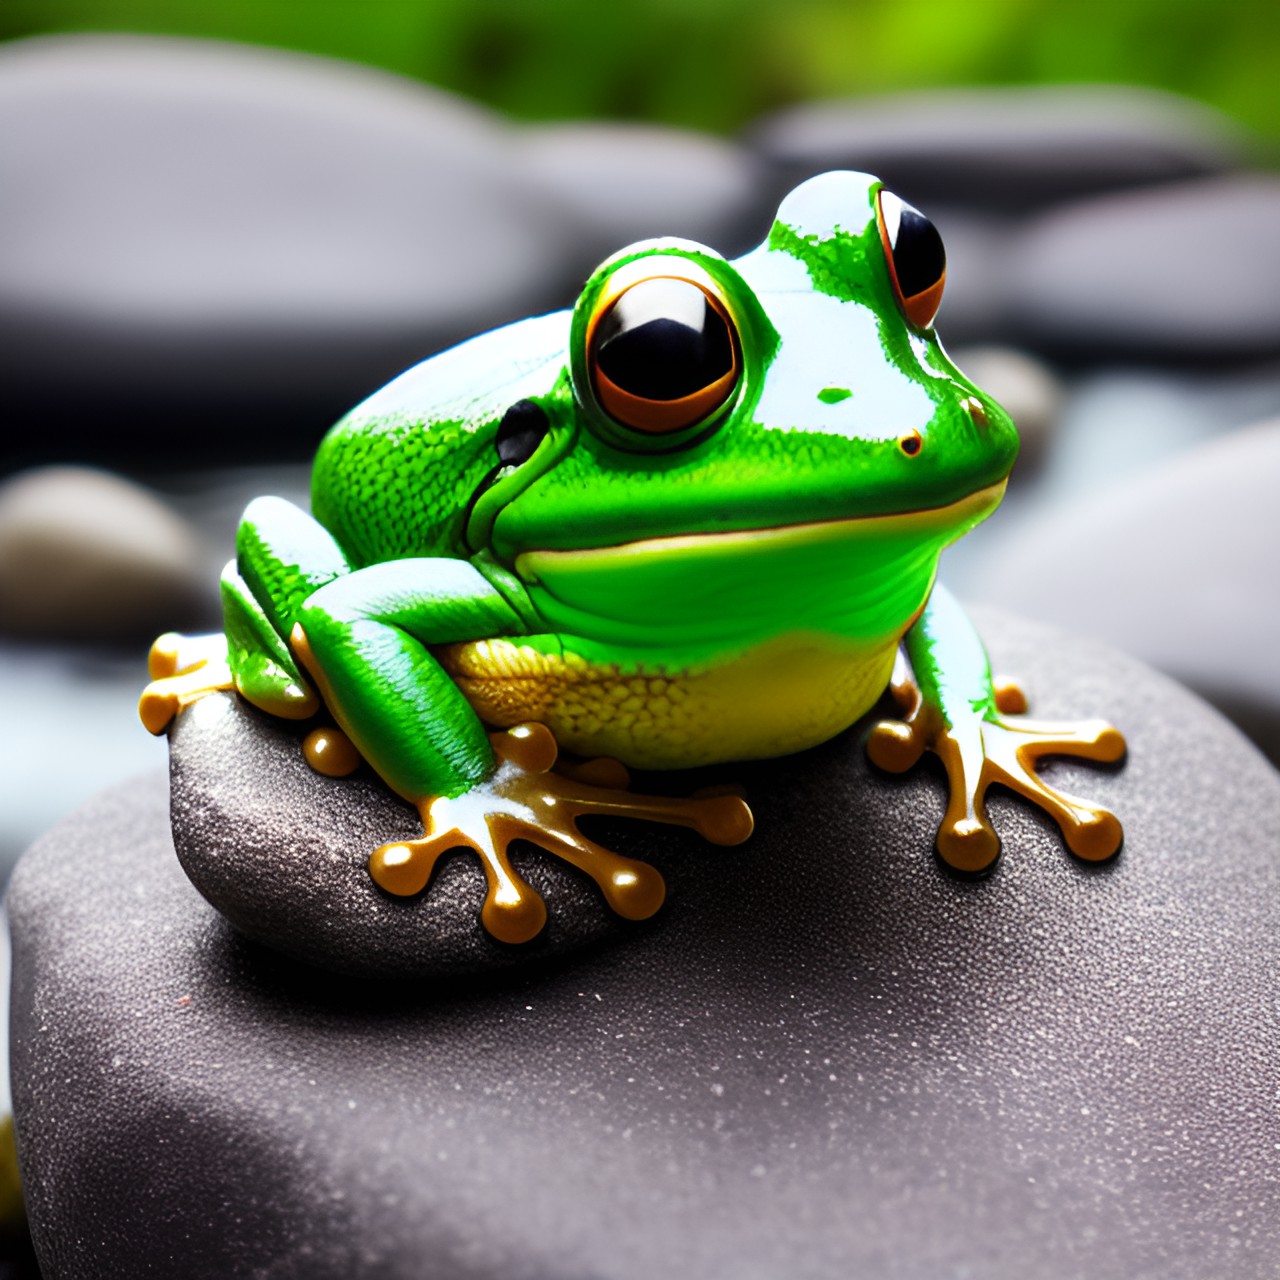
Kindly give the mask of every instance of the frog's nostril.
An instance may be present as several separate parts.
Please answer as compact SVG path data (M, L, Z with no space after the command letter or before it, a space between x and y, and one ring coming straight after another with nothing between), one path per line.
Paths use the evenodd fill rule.
M988 415L984 404L975 396L968 396L961 401L961 406L968 412L971 419L976 426L984 428L989 425Z
M923 442L920 432L914 428L899 437L898 446L903 453L909 457L913 457L920 453Z

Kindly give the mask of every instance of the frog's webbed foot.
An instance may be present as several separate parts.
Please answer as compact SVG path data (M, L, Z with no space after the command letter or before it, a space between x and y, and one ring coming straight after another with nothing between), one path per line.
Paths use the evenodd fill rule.
M1126 749L1123 735L1106 721L1055 722L1023 716L1027 702L1019 687L1009 682L995 687L995 713L950 725L937 709L924 702L906 670L897 668L891 689L903 712L902 720L883 721L873 728L867 748L873 762L889 772L903 772L915 764L927 748L943 760L951 794L937 837L938 854L954 869L972 873L988 870L1000 853L1000 842L986 814L985 795L991 783L1002 783L1046 811L1057 822L1070 852L1087 861L1104 861L1120 850L1123 829L1114 814L1088 801L1055 790L1040 779L1036 769L1043 756L1063 755L1110 763L1122 760Z
M543 900L512 867L507 848L514 839L525 839L591 876L612 910L626 919L643 920L658 910L666 894L663 879L653 866L617 855L581 834L575 822L582 814L631 817L690 827L715 844L730 845L744 841L753 829L750 811L740 796L706 795L686 799L632 795L617 786L626 782L625 770L615 762L591 761L575 767L575 778L550 772L558 754L554 737L545 726L531 722L491 736L499 766L492 777L459 797L428 799L418 805L426 834L421 839L391 843L376 849L370 859L369 870L376 883L391 894L409 896L424 890L440 857L451 848L468 847L480 856L489 886L480 919L490 934L507 944L529 941L541 930L547 917Z
M186 706L210 693L233 688L233 676L229 665L226 639L222 633L188 637L170 631L160 636L153 644L148 657L148 669L151 680L139 699L139 715L144 725L152 734L162 734L175 716Z

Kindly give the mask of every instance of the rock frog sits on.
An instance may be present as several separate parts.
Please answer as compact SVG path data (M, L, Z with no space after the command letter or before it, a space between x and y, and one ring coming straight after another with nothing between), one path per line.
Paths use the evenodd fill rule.
M441 853L462 844L479 853L489 882L482 920L497 939L524 942L542 929L546 907L508 861L507 842L524 837L592 876L615 912L640 919L658 909L665 889L654 868L613 854L577 831L578 815L611 814L685 823L721 844L746 839L752 823L744 801L728 794L673 801L628 793L625 767L680 768L802 751L848 728L892 683L905 718L876 726L869 751L883 768L906 770L928 747L945 761L951 797L936 843L944 861L965 872L988 869L1000 850L983 805L990 782L1006 783L1052 814L1078 857L1103 860L1118 850L1122 831L1113 815L1047 788L1034 767L1046 752L1115 761L1125 751L1120 733L1104 723L1050 724L1025 719L1017 689L994 689L985 652L958 605L934 582L939 553L997 506L1018 447L1011 419L949 362L931 326L946 275L942 244L930 222L867 175L837 171L809 180L785 199L765 243L733 263L689 241L656 240L627 247L593 273L573 310L500 328L416 366L353 411L323 439L313 470L313 518L280 499L260 498L247 509L224 581L225 637L158 640L140 711L154 733L194 697L231 685L266 713L304 720L324 708L340 728L313 730L304 746L317 769L340 775L364 760L419 811L426 834L372 851L370 874L391 894L421 893ZM552 773L558 746L592 760Z

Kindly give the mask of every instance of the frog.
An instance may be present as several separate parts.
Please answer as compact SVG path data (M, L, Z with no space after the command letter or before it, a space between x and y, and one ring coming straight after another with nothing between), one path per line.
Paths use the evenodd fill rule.
M961 876L989 874L1002 851L984 802L992 783L1010 788L1054 818L1072 855L1093 863L1113 858L1124 836L1113 812L1049 787L1037 770L1046 754L1116 763L1126 752L1122 734L1105 720L1034 720L1020 687L995 680L983 645L960 604L936 579L941 550L989 517L1002 499L1019 445L1012 418L949 359L934 327L946 279L946 250L933 222L870 174L840 170L807 179L783 199L762 243L733 261L695 241L661 237L623 247L594 270L572 308L506 325L426 359L365 400L325 434L313 462L311 512L271 496L247 507L222 582L223 635L161 637L153 648L140 716L156 734L197 698L231 688L267 716L318 723L301 746L314 769L340 779L364 764L418 811L422 837L390 839L369 854L369 874L383 893L425 896L441 857L461 847L477 854L487 879L480 923L497 942L519 946L543 930L547 905L511 862L509 845L524 839L589 876L618 916L643 921L661 907L666 888L658 869L583 835L578 819L598 814L680 824L723 846L747 840L755 822L741 791L720 787L676 797L633 792L630 770L686 770L804 752L851 728L889 693L894 711L871 728L866 749L879 768L904 773L930 751L942 760L949 795L934 845L939 859Z

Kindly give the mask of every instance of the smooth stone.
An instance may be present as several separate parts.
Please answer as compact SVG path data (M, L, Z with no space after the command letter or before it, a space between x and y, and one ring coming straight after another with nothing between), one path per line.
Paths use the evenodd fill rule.
M1204 360L1239 359L1280 354L1280 293L1273 284L1280 275L1280 177L1242 174L1101 197L1052 211L1029 225L1009 246L1007 260L1007 324L1027 343L1115 360L1118 355Z
M0 484L0 631L12 636L105 642L149 639L163 629L204 623L218 616L216 577L209 577L206 551L188 523L154 494L121 476L81 467L48 467L22 472Z
M1275 892L1280 777L1232 727L1173 682L1095 644L990 614L979 619L999 670L1027 676L1036 712L1053 718L1108 713L1127 731L1131 756L1118 772L1065 762L1049 766L1055 784L1114 806L1126 824L1126 846L1114 864L1092 870L1070 859L1045 816L1004 795L991 801L1006 857L990 879L964 882L940 870L927 851L943 802L936 769L898 780L871 772L857 732L794 759L743 769L759 824L742 849L677 848L659 828L642 836L671 883L664 911L608 946L487 979L398 984L338 979L291 964L240 938L192 888L172 856L163 777L111 791L48 835L25 858L12 882L14 1102L34 1234L46 1280L130 1274L198 1280L235 1275L406 1280L437 1276L839 1276L1197 1280L1271 1280L1280 1264L1280 1202L1273 1118L1280 907Z
M659 237L683 237L711 247L728 257L753 247L767 234L775 207L757 159L738 144L689 131L653 125L582 121L528 128L519 137L520 155L529 184L547 190L580 226L586 271L630 242Z
M1111 489L1113 502L1123 503L1123 490L1143 483L1148 475L1175 458L1220 438L1229 432L1280 415L1280 363L1264 362L1254 367L1201 367L1115 366L1084 372L1073 378L1052 445L1052 455L1032 495L1032 505L1042 513L1053 503L1085 500Z
M1018 539L987 563L984 579L966 585L982 599L1064 625L1119 646L1185 682L1235 720L1272 758L1280 763L1280 605L1276 589L1276 550L1280 543L1280 418L1232 433L1176 457L1147 475L1050 508L1020 526Z
M1250 144L1245 131L1208 107L1177 95L1137 86L1065 85L948 89L800 104L764 118L749 131L749 140L784 173L787 186L798 177L836 167L874 172L908 201L962 202L1002 213L1028 209L1095 192L1213 174L1238 167Z
M950 353L953 361L970 380L994 397L1015 420L1021 443L1018 461L1020 474L1040 466L1050 445L1065 397L1065 390L1061 380L1047 364L1028 353L1012 347L989 345L958 348Z
M1066 395L1042 465L1027 468L1018 462L999 511L975 533L945 550L941 578L961 599L1000 601L1002 566L1024 544L1023 532L1049 554L1040 541L1047 521L1053 521L1058 542L1051 555L1054 563L1078 536L1074 512L1124 506L1128 493L1168 462L1237 429L1280 414L1280 364L1265 362L1254 367L1182 368L1122 365L1075 373L1066 380ZM1046 595L1053 589L1047 575Z
M165 454L215 453L223 464L254 449L279 456L299 434L312 443L327 424L391 376L445 344L544 308L558 298L575 255L574 233L557 202L525 180L506 122L449 94L384 73L324 59L223 43L121 35L74 35L19 41L0 47L0 193L0 376L43 428L25 447L37 453L163 449Z
M994 217L957 205L937 205L929 203L925 211L943 239L946 258L945 289L936 323L939 331L949 343L1000 343L1017 340L1017 335L1008 333L1005 321L1006 293L1003 262L1012 227L1008 219Z

